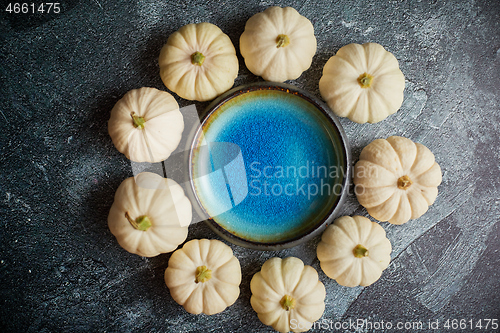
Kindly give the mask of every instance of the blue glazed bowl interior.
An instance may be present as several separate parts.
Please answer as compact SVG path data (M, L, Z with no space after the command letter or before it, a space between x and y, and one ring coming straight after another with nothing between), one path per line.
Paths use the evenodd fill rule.
M223 237L237 244L254 248L274 249L292 246L310 237L322 228L340 202L344 192L348 173L348 154L347 143L339 126L328 112L312 98L287 85L263 84L234 89L211 105L193 142L190 171L194 193L201 207L211 219L210 225Z

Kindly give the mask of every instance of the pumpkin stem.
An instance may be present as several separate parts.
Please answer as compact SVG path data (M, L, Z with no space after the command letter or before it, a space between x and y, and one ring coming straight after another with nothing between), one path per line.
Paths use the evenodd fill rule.
M201 66L203 63L205 59L205 56L201 53L197 51L191 55L191 61L193 65L196 65Z
M373 78L375 78L371 75L366 73L364 73L360 75L357 80L361 88L368 88L371 86Z
M205 266L199 266L198 268L197 266L196 272L195 283L199 283L199 282L203 283L211 279L212 275L212 271Z
M134 221L126 211L125 216L130 223L135 229L143 231L147 231L152 225L151 221L148 216L144 215L137 217Z
M367 257L369 254L369 250L360 244L359 244L353 249L353 253L356 258L360 258Z
M290 40L288 36L284 34L281 34L277 36L276 40L277 48L284 47L285 47L290 44Z
M294 298L288 295L286 295L280 300L280 304L284 310L288 311L293 309L295 306L296 302Z
M397 185L399 189L407 190L412 184L413 183L410 178L406 175L400 177L397 182Z
M146 122L143 117L136 116L135 112L133 110L130 115L131 115L133 122L134 127L141 129L143 129L145 125L145 121Z

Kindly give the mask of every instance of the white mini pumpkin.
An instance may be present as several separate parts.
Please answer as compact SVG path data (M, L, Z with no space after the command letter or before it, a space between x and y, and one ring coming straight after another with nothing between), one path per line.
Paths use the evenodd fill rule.
M363 149L354 169L354 175L355 193L360 204L365 207L370 215L380 221L387 221L393 224L404 224L410 219L415 219L423 215L434 202L438 193L438 188L442 179L441 168L435 161L434 155L428 148L421 144L413 142L409 139L397 136L392 136L387 139L376 139Z
M213 24L212 23L187 24L171 35L161 51L159 57L160 75L166 87L183 98L190 100L205 101L210 100L225 92L232 87L237 76L239 67L235 49L229 37Z
M165 273L165 282L174 300L185 308L187 312L194 314L204 313L210 315L221 312L236 301L240 292L239 286L241 282L241 268L238 260L233 254L232 249L221 241L215 240L202 239L188 241L182 248L175 251L170 258Z
M271 326L279 332L303 332L309 330L314 322L320 318L324 312L326 292L323 283L318 279L318 275L315 269L303 263L300 259L293 257L282 259L275 257L266 261L262 266L261 271L254 275L250 284L252 295L250 300L252 308L257 312L259 318L263 324Z
M268 81L282 82L298 78L302 73L309 68L316 50L316 39L314 33L314 28L310 21L291 7L282 8L273 6L260 13L255 14L246 22L245 29L240 38L240 50L248 69L254 74L260 76Z
M154 173L144 172L135 177L131 177L123 181L115 193L115 198L110 210L108 218L108 225L111 232L116 238L119 244L126 250L132 253L147 257L152 257L162 253L171 252L186 239L189 225L192 219L192 208L191 203L184 193L183 189L173 180L164 178Z
M349 287L370 285L380 278L382 272L388 265L390 261L390 254L392 249L390 241L387 239L385 231L378 223L369 221L366 217L360 216L344 216L335 220L334 223L327 227L317 248L317 254L322 269L327 276L335 280L341 285Z
M405 78L399 67L397 59L380 45L375 43L366 43L362 45L356 44L349 44L339 49L337 53L328 60L323 69L323 75L320 80L319 85L320 92L323 98L336 115L342 117L347 117L351 120L358 123L376 123L394 113L401 107L404 96Z
M154 163L164 161L177 147L181 139L184 126L183 117L173 96L167 92L152 88L144 87L129 91L113 107L108 125L108 131L116 148L129 159L136 162L147 162Z

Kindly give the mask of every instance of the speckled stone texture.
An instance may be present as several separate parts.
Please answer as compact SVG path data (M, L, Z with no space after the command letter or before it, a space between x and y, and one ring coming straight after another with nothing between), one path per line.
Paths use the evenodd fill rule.
M4 11L8 2L2 2L0 21L0 76L0 150L0 323L2 332L238 332L269 332L250 307L250 278L270 256L296 256L317 269L327 291L323 327L365 319L370 323L391 322L396 327L397 322L421 322L426 330L430 321L439 323L436 332L450 332L443 327L447 319L470 320L500 318L500 169L500 3L496 1L415 1L341 0L328 3L317 1L227 1L210 3L195 1L62 1L60 14L10 14ZM369 141L394 135L403 135L432 149L444 175L437 201L424 216L399 227L382 222L393 245L392 262L379 281L369 287L343 288L322 273L315 252L319 237L294 248L277 252L258 252L231 245L241 264L243 277L240 296L234 305L216 316L191 315L173 301L162 279L170 254L148 259L124 252L108 229L106 218L119 182L132 175L131 163L115 149L106 130L111 107L130 89L148 86L166 90L159 76L157 57L168 36L184 24L207 21L217 25L230 36L237 49L247 18L271 5L290 5L312 21L319 46L311 68L292 83L319 96L318 83L324 63L342 46L351 43L378 42L395 55L406 78L405 99L400 111L380 123L360 125L341 118L352 147L354 161ZM202 222L191 227L188 239L218 237ZM240 55L240 70L236 85L262 80L248 72ZM340 213L368 215L351 195ZM181 106L194 104L175 96ZM195 103L200 112L209 103ZM484 328L462 330L484 333ZM342 331L356 331L352 325Z

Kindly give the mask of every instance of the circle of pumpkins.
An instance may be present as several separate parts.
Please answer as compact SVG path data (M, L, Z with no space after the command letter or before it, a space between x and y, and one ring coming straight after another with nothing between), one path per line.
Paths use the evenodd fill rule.
M374 219L400 225L421 216L436 199L441 178L441 170L429 148L403 137L392 136L386 139L376 139L364 148L354 168L354 182L358 201ZM175 181L145 172L122 182L118 189L108 217L109 228L121 246L129 252L148 257L173 251L185 241L192 216L192 206L182 189ZM395 57L377 43L347 44L326 62L319 84L320 94L336 115L360 123L376 123L395 113L402 105L405 80ZM211 100L231 88L238 73L238 59L230 38L212 23L200 23L183 26L169 37L159 56L160 75L166 87L182 98L200 101ZM230 247L218 240L196 239L186 243L171 255L165 274L165 281L174 300L191 313L209 315L221 312L236 301L240 293L241 267ZM309 68L316 50L316 40L312 23L292 8L271 7L249 18L240 39L240 50L248 70L266 80L280 82L296 79ZM325 308L325 288L315 269L295 257L275 258L268 259L251 280L251 305L262 322L280 332L307 331L322 315ZM175 98L167 92L151 88L130 90L112 109L108 129L115 147L132 161L156 163L165 160L178 147L184 127L183 118ZM390 262L391 245L382 226L362 216L342 216L326 229L316 250L321 268L327 276L344 286L368 286L376 281Z

